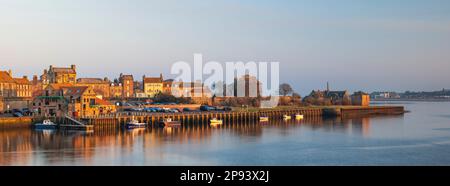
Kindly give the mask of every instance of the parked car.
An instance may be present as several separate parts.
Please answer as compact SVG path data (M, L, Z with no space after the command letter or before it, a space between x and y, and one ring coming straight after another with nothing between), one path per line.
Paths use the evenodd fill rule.
M18 112L14 112L13 115L13 117L23 117L24 115L22 113Z
M183 110L181 111L186 112L192 112L193 110L189 108L183 108Z
M33 113L29 110L31 109L25 108L22 109L22 114L25 115L30 115Z
M201 111L215 111L216 109L217 108L206 105L202 105L200 108Z

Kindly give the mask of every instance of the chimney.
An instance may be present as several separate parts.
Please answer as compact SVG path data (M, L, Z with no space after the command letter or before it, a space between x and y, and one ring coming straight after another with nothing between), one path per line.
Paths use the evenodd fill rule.
M71 69L76 70L76 65L73 65L72 63L71 68Z
M22 79L27 79L28 81L28 77L26 75L22 77L24 78Z
M48 73L47 69L44 69L44 74L47 74Z
M33 78L33 84L37 84L38 80L38 79L37 75L34 75Z
M49 67L50 72L53 68L53 66L51 64Z
M10 75L12 78L13 74L12 76L12 70L10 70L12 69L8 70L9 77Z
M160 77L161 81L163 81L163 77L162 73L160 73Z

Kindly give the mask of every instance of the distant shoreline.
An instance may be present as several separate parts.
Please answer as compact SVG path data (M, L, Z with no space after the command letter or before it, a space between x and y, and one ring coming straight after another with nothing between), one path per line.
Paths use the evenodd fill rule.
M427 99L404 99L401 98L397 99L373 99L370 101L391 101L395 102L400 101L409 101L426 102L450 102L450 99L431 99L433 98Z

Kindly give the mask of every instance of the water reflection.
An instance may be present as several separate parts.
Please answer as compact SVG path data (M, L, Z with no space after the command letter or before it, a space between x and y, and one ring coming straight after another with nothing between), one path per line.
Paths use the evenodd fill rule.
M277 130L277 135L284 136L297 135L291 131L318 131L330 133L338 133L346 135L370 137L371 133L371 121L378 118L330 118L314 117L301 120L272 120L266 123L254 122L246 122L241 124L227 123L217 127L212 127L208 125L186 126L175 128L156 128L125 130L113 128L106 128L96 129L92 132L62 131L41 130L35 131L28 128L18 129L4 129L0 131L0 165L79 165L101 165L103 156L107 159L120 159L124 157L143 159L149 157L156 161L166 154L158 151L165 147L176 147L182 149L188 147L193 149L210 147L215 149L218 144L225 144L237 139L250 139L259 143L265 136L269 137L274 134L266 133L265 131ZM402 116L393 117L402 120ZM120 161L114 163L121 165Z

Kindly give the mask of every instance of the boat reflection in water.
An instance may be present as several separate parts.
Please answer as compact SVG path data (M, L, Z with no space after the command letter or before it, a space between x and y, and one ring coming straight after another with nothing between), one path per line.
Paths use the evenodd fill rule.
M0 165L234 165L263 165L267 164L298 165L310 160L313 155L304 153L310 152L309 148L321 148L317 152L317 156L323 156L329 154L328 149L345 142L349 136L360 141L367 139L376 138L385 131L389 130L397 123L402 123L403 116L385 118L338 118L328 119L320 117L287 120L270 118L269 121L225 121L220 125L210 125L210 121L194 124L184 124L180 126L162 127L158 126L128 130L121 127L95 128L93 132L47 131L34 131L27 128L12 130L0 130ZM262 158L261 154L271 154Z

